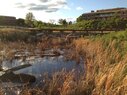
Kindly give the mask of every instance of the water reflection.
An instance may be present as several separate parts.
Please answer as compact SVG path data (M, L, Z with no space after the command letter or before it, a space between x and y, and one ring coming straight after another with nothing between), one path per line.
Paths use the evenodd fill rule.
M2 64L2 67L6 69L14 67L25 64L32 64L32 66L27 68L22 69L18 71L15 71L15 73L23 73L33 75L37 77L35 78L39 78L41 74L45 73L49 73L47 74L52 75L53 73L62 71L63 69L67 71L72 71L70 70L75 69L77 71L82 72L84 70L83 66L84 68L83 64L78 64L74 61L65 61L63 57L64 56L61 56L57 57L51 57L35 58L35 59L23 62L19 60L13 60L12 62L6 61L5 60Z
M51 76L55 73L60 72L63 70L67 72L74 70L72 71L74 71L77 78L78 78L78 76L82 73L84 73L84 65L82 63L78 64L74 61L65 61L63 56L58 56L60 57L46 57L40 58L42 57L36 57L30 58L31 60L24 61L24 62L21 60L20 59L16 60L12 60L11 62L9 61L5 61L2 63L2 67L5 69L9 69L10 68L19 66L25 64L29 64L33 65L27 68L21 69L17 71L13 72L16 74L18 74L22 73L32 75L36 77L36 82L33 84L31 85L34 87L41 85L43 85L43 77L45 73L49 75L47 76ZM17 83L15 84L10 83L10 86L9 83L2 83L2 85L0 85L5 87L4 92L7 94L5 95L10 95L10 93L13 93L13 95L18 95L17 92L18 94L21 90L21 86L24 85L23 83L22 85ZM16 86L16 89L20 89L15 92L14 93L14 90ZM12 91L11 89L12 87Z

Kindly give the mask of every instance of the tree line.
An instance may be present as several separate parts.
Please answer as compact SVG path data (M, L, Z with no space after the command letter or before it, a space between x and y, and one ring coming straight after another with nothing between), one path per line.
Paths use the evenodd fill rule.
M98 29L105 30L103 29L108 30L123 30L127 28L127 19L125 20L126 19L116 18L110 18L106 20L83 20L76 23L68 27L72 28L85 29L96 30L100 30Z
M17 19L17 25L22 26L34 27L39 28L64 28L79 29L97 30L101 29L104 30L102 29L111 30L123 30L127 28L127 19L123 19L119 17L115 16L111 18L98 20L86 20L82 19L82 17L81 16L77 18L77 19L76 23L72 23L70 20L68 23L66 19L59 19L58 23L60 24L48 23L36 20L33 14L31 12L29 13L26 14L26 18L24 19Z
M72 24L72 23L70 20L69 22L65 19L59 19L58 23L60 24L54 24L54 21L48 22L50 23L43 22L39 20L36 20L33 14L34 13L29 12L28 14L27 12L25 19L20 18L18 19L17 20L17 25L20 26L34 27L39 28L47 28L45 27L49 28L56 27L56 28L61 27L67 27L67 26Z
M83 20L85 19L81 16L80 15L77 19L77 23L71 26L72 27L76 27L82 29L107 29L108 30L109 29L110 30L114 29L119 30L123 30L127 28L127 18L125 19L124 19L120 17L116 14L114 14L114 16L110 18L104 19L90 20Z

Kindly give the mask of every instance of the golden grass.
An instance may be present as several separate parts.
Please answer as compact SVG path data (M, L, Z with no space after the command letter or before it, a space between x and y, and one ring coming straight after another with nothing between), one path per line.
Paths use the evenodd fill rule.
M125 54L123 58L120 55L120 54L117 49L114 48L116 43L115 40L110 42L106 48L103 48L103 43L100 41L92 41L88 39L81 39L76 41L75 40L75 44L76 52L81 55L81 53L85 53L84 60L85 58L86 72L86 80L84 81L88 82L90 80L94 81L93 82L93 84L89 85L92 87L93 85L93 88L91 92L87 95L125 95L125 92L127 95L127 84L126 80L127 70L127 59Z
M85 39L81 38L81 39L76 40L70 45L66 45L66 47L68 51L67 56L66 54L65 59L70 60L76 60L79 64L82 58L83 62L84 60L85 72L84 76L80 76L76 80L73 74L73 72L65 72L63 71L58 74L54 74L52 79L45 78L44 82L45 82L44 88L27 89L27 88L23 90L23 94L20 95L32 95L32 93L35 93L35 95L126 95L127 93L127 54L121 57L121 55L117 48L115 50L116 45L116 41L114 40L110 42L109 43L106 47L102 46L105 44L100 40L96 41L93 41L89 39ZM42 49L44 49L48 47L53 48L61 48L61 41L51 40L49 41L45 40L44 42L36 44L36 46L32 45L28 45L24 43L14 44L14 42L11 46L10 44L7 45L3 43L1 43L0 49L3 49L3 46L8 48L6 50L14 48L20 49L18 48L24 48L28 47L34 50L35 48L36 47ZM53 47L52 46L52 45L57 45Z

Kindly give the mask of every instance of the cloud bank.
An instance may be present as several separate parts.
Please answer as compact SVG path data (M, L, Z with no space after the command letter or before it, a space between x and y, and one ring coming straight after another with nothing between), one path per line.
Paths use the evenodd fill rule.
M23 4L25 3L20 3L20 2L15 4L17 8L27 8L28 10L35 11L44 11L48 13L55 12L62 8L69 7L67 5L67 1L65 0L38 0L40 3L39 4L35 3L31 2L33 3Z

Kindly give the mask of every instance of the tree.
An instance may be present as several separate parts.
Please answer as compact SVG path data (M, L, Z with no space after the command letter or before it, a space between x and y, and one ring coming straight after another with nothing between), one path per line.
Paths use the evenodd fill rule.
M55 22L55 20L54 19L50 19L49 22L49 23L54 24Z
M25 26L25 20L21 18L20 18L16 20L17 25L20 26Z
M33 22L35 19L34 15L32 15L34 14L30 12L26 14L25 22L28 26L33 27Z
M58 23L62 25L63 23L63 19L59 19Z
M42 28L43 27L47 25L44 23L45 22L35 20L33 22L34 27L38 28Z
M59 19L58 23L59 21L59 25L60 24L64 26L66 26L68 24L66 20L67 19Z
M68 24L71 25L72 25L72 21L69 21Z
M85 20L84 19L82 15L80 16L75 20L78 22Z

